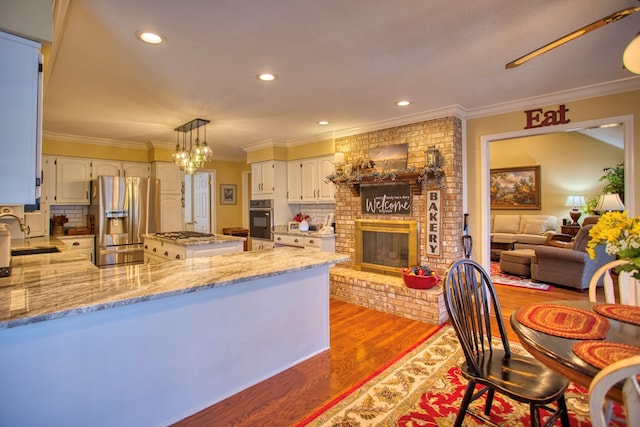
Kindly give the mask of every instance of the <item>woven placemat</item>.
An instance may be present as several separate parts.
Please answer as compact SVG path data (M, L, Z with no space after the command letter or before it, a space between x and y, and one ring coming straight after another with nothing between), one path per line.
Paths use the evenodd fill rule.
M634 356L640 355L640 347L621 343L593 340L587 340L575 343L573 347L573 352L582 360L597 368L602 369L611 364L623 359Z
M593 306L594 311L606 317L616 320L640 326L640 307L620 304L598 304Z
M569 306L554 304L542 304L531 304L524 307L517 313L517 320L524 325L537 331L565 338L580 339L601 339L606 337L609 328L609 324L608 320L592 312L582 309Z

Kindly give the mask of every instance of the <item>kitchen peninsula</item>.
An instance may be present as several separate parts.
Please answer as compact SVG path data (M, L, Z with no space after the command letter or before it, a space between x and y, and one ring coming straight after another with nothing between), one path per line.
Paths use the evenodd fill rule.
M99 269L70 251L56 253L15 257L11 276L0 281L0 425L116 425L127 426L168 425L261 381L327 349L329 345L329 266L347 260L347 256L316 250L283 247L267 251L235 253L154 264L143 264Z

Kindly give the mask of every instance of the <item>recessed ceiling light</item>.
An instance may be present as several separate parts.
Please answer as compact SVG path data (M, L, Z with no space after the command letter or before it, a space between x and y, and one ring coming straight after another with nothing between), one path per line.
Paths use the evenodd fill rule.
M274 74L268 73L261 73L256 76L259 80L267 82L273 81L278 79L278 76Z
M400 100L395 103L396 106L400 106L402 107L407 106L411 104L411 102L406 100Z
M330 122L325 120L321 120L317 122L320 125L328 125L329 123Z
M140 40L148 44L157 45L166 43L166 38L159 34L147 31L140 30L136 32L136 37Z

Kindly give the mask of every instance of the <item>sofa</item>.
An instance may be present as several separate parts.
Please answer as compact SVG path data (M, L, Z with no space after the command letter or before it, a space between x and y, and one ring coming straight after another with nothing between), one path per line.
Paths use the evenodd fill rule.
M531 279L564 286L583 291L589 288L589 283L595 271L605 264L615 259L606 253L604 245L598 245L595 249L596 256L593 261L586 252L587 243L590 239L589 231L595 224L588 224L581 227L573 241L562 247L543 245L535 247L535 254L531 261Z
M558 226L558 221L556 216L548 215L533 215L525 214L521 215L513 214L496 214L491 216L491 242L500 244L503 243L513 243L513 249L533 249L540 245L544 245L550 235L555 234Z

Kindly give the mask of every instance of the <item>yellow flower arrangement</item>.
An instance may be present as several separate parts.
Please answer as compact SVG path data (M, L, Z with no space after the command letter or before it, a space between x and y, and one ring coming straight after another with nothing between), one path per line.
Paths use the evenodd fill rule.
M626 212L613 212L605 213L591 229L589 233L591 238L587 245L586 250L591 259L595 259L595 249L597 245L601 244L605 245L605 251L610 255L627 261L629 263L618 267L615 271L628 271L635 279L640 279L640 217L632 218L628 218Z

